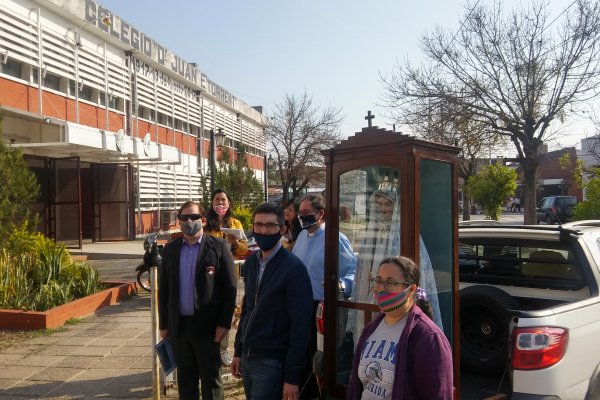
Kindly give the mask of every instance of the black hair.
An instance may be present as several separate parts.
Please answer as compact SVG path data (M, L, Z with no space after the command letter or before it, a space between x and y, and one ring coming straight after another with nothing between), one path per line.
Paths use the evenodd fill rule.
M299 218L294 218L290 224L286 219L286 224L291 235L291 242L295 242L298 236L302 230L302 228L298 219ZM288 206L293 205L297 216L299 213L299 203L294 200L296 199L291 199L286 202L286 204L281 208L285 211Z
M221 227L218 214L214 211L212 203L214 199L217 194L224 193L229 202L229 207L226 213L223 217L222 226L225 227L230 227L230 221L233 205L231 198L227 191L221 188L218 188L213 191L211 195L210 206L206 215L206 219L207 221L205 229L207 231L219 231Z
M277 223L280 225L285 225L286 222L284 218L283 209L275 203L271 202L264 202L257 206L254 211L252 217L254 223L254 218L256 214L272 214L276 215L277 219Z
M405 281L418 286L420 285L420 268L416 265L414 261L406 257L400 256L387 257L381 261L380 266L384 264L393 264L399 267L400 270L404 276ZM430 302L426 300L418 298L415 292L414 299L415 304L431 319L433 318L432 308Z

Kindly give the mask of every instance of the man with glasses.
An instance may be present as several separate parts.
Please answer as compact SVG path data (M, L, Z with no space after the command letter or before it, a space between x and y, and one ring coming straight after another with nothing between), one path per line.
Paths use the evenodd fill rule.
M317 383L312 371L313 358L317 349L316 326L315 314L319 302L324 299L324 289L323 284L324 280L325 214L325 199L319 195L309 194L301 199L298 216L303 230L299 235L292 251L305 265L311 280L313 307L311 334L307 355L308 365L304 375L308 383L304 393L303 399L310 399L319 397L319 391ZM344 297L348 298L352 292L356 262L356 258L346 236L339 232L339 260L338 271L340 290Z
M254 237L260 249L248 257L244 265L244 285L245 289L239 326L236 334L234 359L231 365L231 375L242 379L246 398L260 400L298 400L302 389L302 373L305 367L312 307L311 283L306 268L300 260L281 246L280 238L287 230L282 209L274 203L263 203L254 210L252 228Z
M177 366L177 375L179 399L199 400L198 382L201 382L202 399L224 399L224 394L221 379L221 370L220 341L227 335L230 328L236 300L236 289L235 266L229 243L222 239L203 234L203 226L206 222L201 206L190 200L181 206L177 215L183 236L165 245L159 277L159 324L161 338L169 337L173 345Z

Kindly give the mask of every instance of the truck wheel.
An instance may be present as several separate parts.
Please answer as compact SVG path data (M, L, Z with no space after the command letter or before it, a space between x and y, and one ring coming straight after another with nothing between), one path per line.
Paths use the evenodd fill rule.
M514 310L519 308L518 302L507 293L495 287L478 285L465 288L460 291L460 324L461 367L485 376L493 376L501 374L506 367L509 349L507 348L509 338L508 325L510 316L507 310Z

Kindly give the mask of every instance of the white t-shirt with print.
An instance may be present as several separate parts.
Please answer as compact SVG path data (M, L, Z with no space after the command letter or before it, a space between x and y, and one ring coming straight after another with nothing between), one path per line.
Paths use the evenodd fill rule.
M363 385L362 400L379 400L392 398L392 390L396 365L396 355L398 342L406 323L406 318L405 318L392 325L387 324L384 319L367 340L360 356L360 360L358 370L358 376Z

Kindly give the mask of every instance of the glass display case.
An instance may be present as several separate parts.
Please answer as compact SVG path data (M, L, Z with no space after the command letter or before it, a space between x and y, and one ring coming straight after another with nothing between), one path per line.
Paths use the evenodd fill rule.
M323 393L325 398L344 398L356 342L364 325L373 319L379 310L373 301L370 280L375 277L381 261L387 257L401 255L412 259L420 266L421 286L427 291L432 307L434 322L441 328L453 346L455 387L458 387L458 327L456 323L458 313L457 234L458 214L457 191L457 156L459 148L420 140L413 137L370 126L324 153L327 172L326 196L325 295L324 304L325 327L323 353ZM337 240L340 233L347 236L357 260L352 291L341 291L339 285Z

